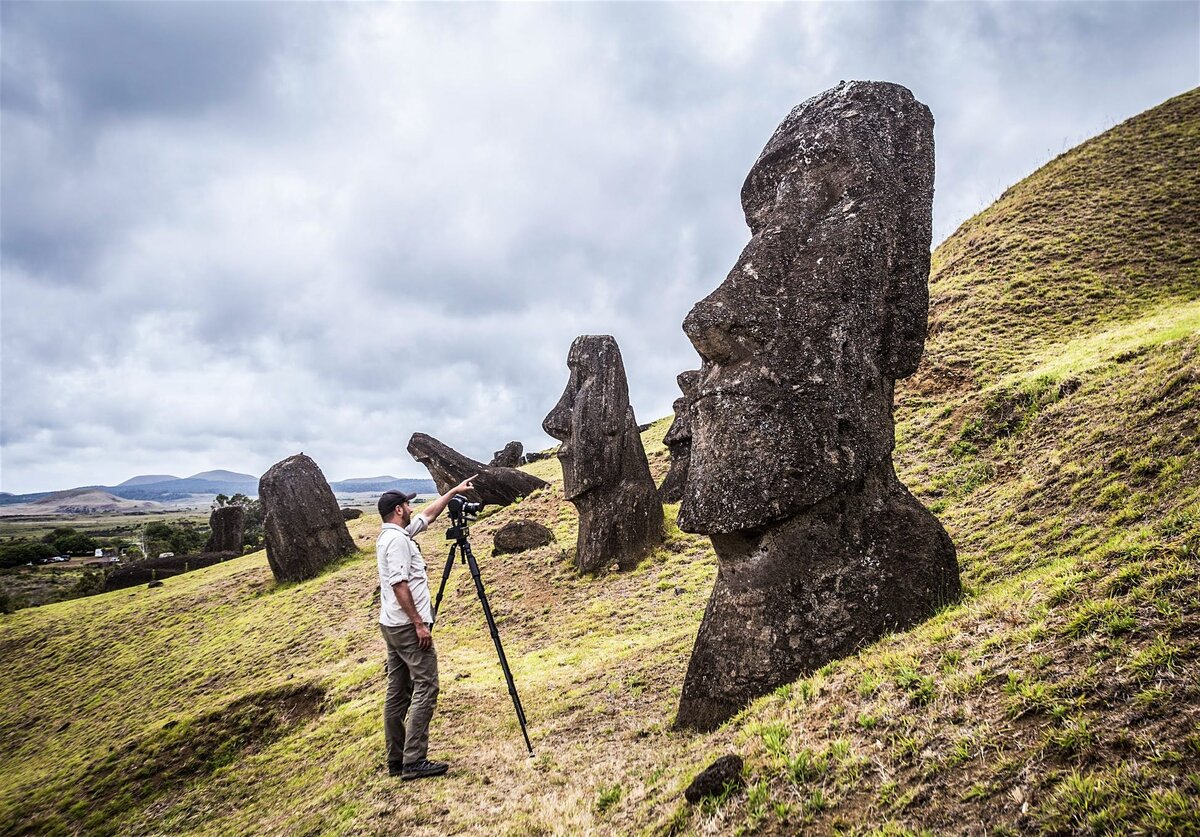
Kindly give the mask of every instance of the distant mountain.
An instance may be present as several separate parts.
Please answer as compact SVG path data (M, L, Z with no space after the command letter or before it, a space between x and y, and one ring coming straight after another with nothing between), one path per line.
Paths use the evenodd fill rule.
M389 490L397 490L409 493L415 492L421 494L437 493L436 485L432 479L401 479L386 475L377 477L355 478L329 483L334 492L351 493L381 492Z
M139 485L180 479L172 475L140 475L129 478L118 485L118 487Z
M195 474L185 479L188 480L201 480L210 482L227 483L236 483L247 482L257 484L259 478L251 475L225 470L213 470Z

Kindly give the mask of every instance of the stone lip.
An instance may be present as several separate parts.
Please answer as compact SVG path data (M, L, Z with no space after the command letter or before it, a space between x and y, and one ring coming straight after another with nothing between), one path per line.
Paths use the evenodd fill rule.
M748 174L740 196L752 238L721 285L692 308L682 326L703 361L688 408L690 455L680 507L679 528L711 536L719 563L717 579L697 635L680 699L677 726L712 729L756 698L892 631L914 625L961 595L955 547L939 522L897 479L892 468L894 381L915 372L923 350L927 319L934 160L932 115L906 88L886 82L846 82L797 106L779 126Z
M636 566L664 537L663 512L628 396L628 385L620 349L611 335L583 335L574 340L566 358L570 376L560 400L543 421L543 430L562 442L557 454L563 471L564 496L580 512L575 562L580 573L599 573L614 565L623 570Z
M277 581L302 581L316 576L329 564L355 551L355 547L331 488L316 463L309 457L301 453L287 458L272 466L260 479L259 494L264 513L264 532L268 562Z
M535 521L526 519L520 519L510 522L495 532L493 539L495 554L518 553L550 544L554 539L552 531L543 525Z
M548 485L545 481L514 468L489 466L461 454L428 434L414 432L406 449L415 459L426 467L437 486L439 493L444 494L467 478L475 477L473 490L465 493L469 500L490 505L508 505Z

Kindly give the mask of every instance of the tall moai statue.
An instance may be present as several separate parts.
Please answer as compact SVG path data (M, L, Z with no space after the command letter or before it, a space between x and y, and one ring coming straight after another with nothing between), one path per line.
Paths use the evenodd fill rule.
M259 494L264 513L264 532L268 562L277 581L300 581L315 577L326 565L356 550L333 492L316 463L302 452L273 465L260 479Z
M567 355L570 377L561 399L541 425L547 434L562 441L558 454L563 473L565 498L575 506L580 516L575 564L581 573L596 573L616 563L620 569L632 569L664 536L663 512L629 399L628 385L619 347L611 335L585 335L575 339Z
M681 373L677 376L677 382L683 395L673 402L674 420L664 436L663 442L670 454L670 466L668 472L659 488L660 499L665 503L677 503L681 500L690 461L691 441L691 430L690 407L694 399L700 371L692 370Z
M753 236L721 286L691 309L682 327L703 360L691 414L691 457L678 523L685 531L710 534L719 561L718 575L691 655L676 724L701 729L716 727L750 701L888 632L914 624L961 595L955 547L940 523L898 480L892 466L894 380L913 374L922 354L927 323L934 161L932 115L905 87L882 82L847 82L796 107L774 133L745 180L740 199Z

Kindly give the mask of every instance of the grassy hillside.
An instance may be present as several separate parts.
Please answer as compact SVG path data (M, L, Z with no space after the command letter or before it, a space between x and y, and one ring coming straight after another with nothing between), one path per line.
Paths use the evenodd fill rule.
M374 626L373 520L349 524L364 551L310 583L275 586L260 553L170 580L164 589L124 591L20 612L0 622L0 832L350 834L751 833L1200 833L1200 589L1196 579L1200 550L1200 266L1194 220L1200 164L1200 93L1193 90L1050 162L961 229L935 253L930 336L924 366L897 394L898 470L908 486L939 513L959 548L967 598L914 630L895 635L766 697L711 735L669 730L693 637L716 571L708 540L678 532L634 573L575 579L563 551L573 544L576 522L553 460L528 466L555 484L474 526L473 539L526 711L537 756L527 760L468 576L459 566L437 630L444 689L432 733L433 755L454 762L446 780L401 784L381 771L382 643ZM744 756L746 786L692 808L680 791L698 770L726 751ZM490 556L491 532L519 515L553 527L558 543L520 556ZM656 474L665 473L664 419L644 434ZM422 537L431 565L445 553L438 529Z

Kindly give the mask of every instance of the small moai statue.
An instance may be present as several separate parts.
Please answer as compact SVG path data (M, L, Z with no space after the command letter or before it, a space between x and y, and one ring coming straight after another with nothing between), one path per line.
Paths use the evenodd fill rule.
M619 569L633 569L664 537L663 511L629 400L628 385L619 346L611 335L584 335L572 342L567 361L570 377L560 401L545 418L542 426L546 433L562 442L558 454L563 473L564 497L575 506L580 516L575 563L580 573L597 573L617 564Z
M211 534L204 548L204 553L231 552L241 554L242 550L245 525L245 510L239 505L226 505L212 510L209 523Z
M670 468L659 489L660 498L665 503L676 503L681 500L689 466L691 450L691 427L690 410L699 376L699 370L693 370L680 373L677 377L677 383L683 395L673 402L674 420L664 436L663 442L670 454Z

